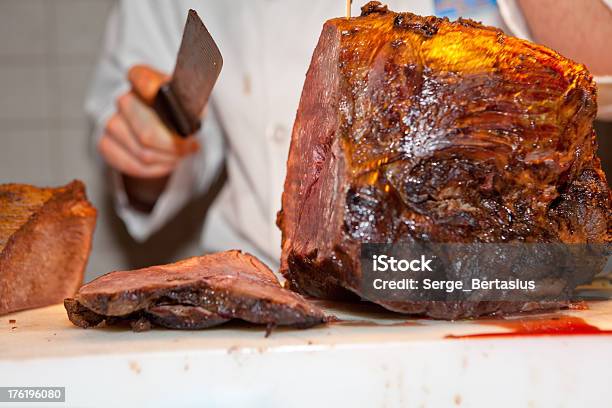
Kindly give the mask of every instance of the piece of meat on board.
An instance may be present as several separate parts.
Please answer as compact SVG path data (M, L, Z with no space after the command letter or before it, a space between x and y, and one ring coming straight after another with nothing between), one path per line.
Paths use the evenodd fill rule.
M66 297L74 295L82 283L84 272L90 252L96 219L96 210L87 200L83 183L76 181L59 188L38 188L33 186L17 184L0 185L0 315L16 311L59 303Z
M129 271L116 271L105 275L83 286L73 299L66 299L65 304L70 319L76 326L85 327L96 326L106 319L107 325L126 321L136 329L143 327L143 320L163 327L181 329L199 329L221 324L231 319L239 319L249 322L271 326L284 325L304 328L324 322L326 317L321 310L308 302L298 294L282 288L272 271L255 257L237 250L233 250L188 259L172 264Z
M363 6L361 17L330 19L324 26L307 74L293 130L282 203L277 222L282 232L281 271L295 290L315 297L332 298L360 296L360 246L364 243L426 242L445 243L609 243L611 196L598 156L592 123L597 111L595 86L585 66L576 63L543 46L505 35L502 31L465 19L452 22L447 19L392 12L376 1ZM449 318L537 309L539 304L413 302L388 302L378 299L378 303L394 311Z

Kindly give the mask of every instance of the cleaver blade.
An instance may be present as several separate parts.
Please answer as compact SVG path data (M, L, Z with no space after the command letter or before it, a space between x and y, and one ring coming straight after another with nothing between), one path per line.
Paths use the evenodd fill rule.
M155 103L155 109L165 123L183 137L193 134L200 126L200 117L221 71L223 64L223 59L218 47L202 21L195 10L190 9L188 15L173 74L169 82L160 88Z

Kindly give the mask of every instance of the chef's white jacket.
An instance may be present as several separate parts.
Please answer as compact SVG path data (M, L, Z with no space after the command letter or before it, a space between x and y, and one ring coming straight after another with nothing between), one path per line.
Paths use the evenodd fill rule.
M134 64L145 63L165 72L172 72L188 8L196 9L218 44L224 58L224 67L213 93L203 127L197 136L203 147L200 152L182 161L172 176L166 189L149 215L130 208L119 176L114 177L117 211L133 237L143 241L170 219L190 198L206 190L217 175L224 159L228 170L228 181L209 211L202 234L202 246L207 251L239 248L260 256L271 265L277 265L280 251L280 232L274 223L280 206L292 126L298 104L305 75L324 21L345 14L345 1L338 0L122 0L113 10L109 19L101 59L86 104L86 110L95 122L94 137L99 137L107 120L116 108L115 99L129 88L125 73ZM529 34L521 14L513 1L499 0L499 12L491 0L491 9L482 8L464 17L471 17L490 25L501 26L500 10L507 26L519 36L528 38ZM462 2L455 0L387 0L386 4L395 11L409 11L423 15L435 14L436 8ZM599 78L601 100L602 86L611 88L612 78ZM612 116L612 104L600 107L600 113ZM355 3L354 14L359 10Z

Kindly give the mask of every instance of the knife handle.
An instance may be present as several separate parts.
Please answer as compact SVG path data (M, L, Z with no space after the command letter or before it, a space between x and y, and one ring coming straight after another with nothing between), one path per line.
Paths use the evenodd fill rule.
M200 120L191 120L185 113L168 82L161 86L157 94L153 103L153 107L160 118L167 127L182 137L185 138L193 134L200 128Z

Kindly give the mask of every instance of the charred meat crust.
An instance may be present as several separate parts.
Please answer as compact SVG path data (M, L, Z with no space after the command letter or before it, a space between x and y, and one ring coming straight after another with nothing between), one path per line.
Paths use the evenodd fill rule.
M202 329L220 325L230 320L229 318L224 318L200 306L180 305L162 305L149 308L145 313L151 322L162 327L174 329Z
M165 328L174 329L192 330L209 328L220 325L230 320L219 316L199 306L181 305L165 305L152 307L145 311L138 311L125 316L112 317L98 314L83 306L75 299L69 298L63 301L70 321L76 326L84 328L90 328L99 326L104 323L108 325L129 325L135 332L147 331L154 325Z
M384 14L388 12L389 11L387 6L380 3L381 2L375 1L371 1L362 6L361 9L361 16L367 16L371 14L378 13Z
M95 327L101 324L105 319L105 317L96 313L81 305L79 302L72 298L68 298L64 300L64 306L67 312L70 321L77 326L84 328Z

